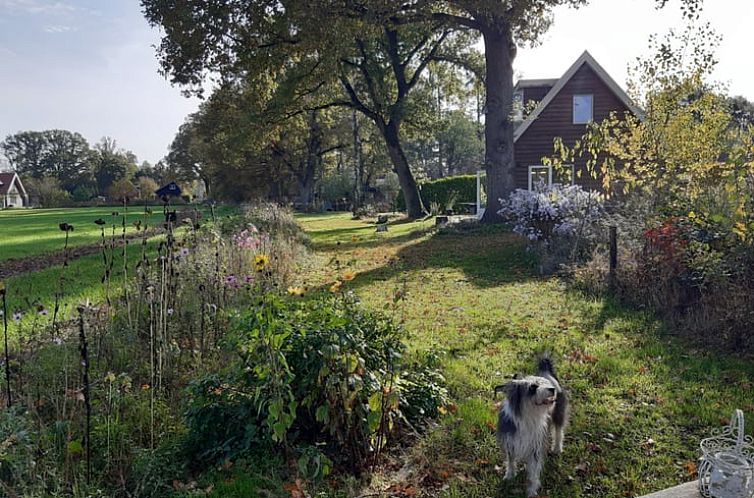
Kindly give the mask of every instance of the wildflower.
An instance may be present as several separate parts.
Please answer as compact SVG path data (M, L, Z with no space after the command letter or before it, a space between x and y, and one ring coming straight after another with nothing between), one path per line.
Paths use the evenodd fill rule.
M74 230L74 228L73 226L68 224L69 223L62 222L64 223L60 223L59 226L60 230L65 232L69 232Z
M12 320L14 321L18 321L22 318L23 314L21 310L19 309L15 309L12 315Z
M61 346L63 343L63 342L62 338L58 337L55 337L52 342L57 346Z
M44 306L40 304L37 308L37 311L38 315L42 316L46 316L48 315L48 311L47 310Z
M188 248L184 247L185 248L181 248L180 253L181 256L184 257L188 256L190 252L190 251Z
M255 278L253 275L246 275L244 278L244 282L247 284L251 284L254 282Z
M261 272L266 268L269 263L269 259L267 255L263 254L259 254L255 256L254 263L254 267L256 271Z
M108 372L105 378L106 381L111 383L115 381L116 379L116 377L114 373L112 372Z
M237 280L235 276L233 275L227 275L224 279L224 283L227 285L232 285L237 283Z
M331 286L329 290L330 290L331 293L337 293L340 289L342 285L342 282L336 280Z
M106 222L101 218L99 218L95 220L94 223L100 226L102 226L106 224Z
M356 275L353 271L347 270L342 273L341 278L344 281L350 281L354 279Z
M301 287L294 287L290 286L292 287L288 287L287 292L288 290L288 294L298 296L303 296L305 293L305 288Z
M168 316L172 316L174 313L174 309L172 308L168 308L167 310L167 314Z
M149 390L151 386L147 383L145 383L140 386L142 391L147 391Z

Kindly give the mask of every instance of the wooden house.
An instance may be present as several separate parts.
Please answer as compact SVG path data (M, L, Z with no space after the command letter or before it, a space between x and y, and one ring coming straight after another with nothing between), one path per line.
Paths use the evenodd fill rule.
M515 109L533 109L523 120L523 112L518 115L519 123L514 133L515 151L515 162L514 179L516 188L530 189L539 182L552 183L575 183L591 189L599 188L601 182L586 173L586 158L577 159L564 174L554 171L552 166L542 165L542 158L552 156L554 152L553 142L555 137L560 137L566 145L570 146L585 133L587 124L592 121L598 122L608 117L611 112L628 113L641 117L641 112L622 89L596 61L586 50L560 79L523 79L518 81L514 89ZM581 169L581 175L576 174Z

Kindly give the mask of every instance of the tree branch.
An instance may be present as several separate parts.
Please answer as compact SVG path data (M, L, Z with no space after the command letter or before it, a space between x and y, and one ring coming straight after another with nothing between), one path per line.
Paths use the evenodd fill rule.
M443 42L450 32L451 31L446 30L442 34L438 40L437 40L427 56L423 59L417 67L415 71L408 84L409 89L413 88L420 78L421 74L428 64L433 58L439 49Z

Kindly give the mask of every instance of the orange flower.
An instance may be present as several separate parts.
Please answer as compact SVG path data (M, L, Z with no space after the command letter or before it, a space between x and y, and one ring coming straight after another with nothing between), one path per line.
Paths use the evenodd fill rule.
M331 293L337 293L340 289L342 285L342 282L340 281L335 281L331 286L329 290L330 290Z
M347 270L342 273L341 277L343 281L350 281L354 279L356 275L353 271Z
M292 286L287 289L288 294L298 296L303 296L305 293L306 289L303 287L292 287Z

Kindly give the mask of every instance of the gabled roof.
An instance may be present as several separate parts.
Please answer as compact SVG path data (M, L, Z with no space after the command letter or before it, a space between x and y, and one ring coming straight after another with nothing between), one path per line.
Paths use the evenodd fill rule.
M15 172L6 172L4 173L0 172L0 195L6 195L10 189L11 186L15 183L17 187L21 192L23 196L26 196L26 192L19 178Z
M542 112L551 102L584 64L588 65L594 72L608 87L629 110L637 116L642 117L643 113L631 100L625 92L591 55L588 51L585 51L554 85L537 106L517 128L514 133L514 142L518 139L539 116ZM548 81L546 80L528 80L531 81Z

